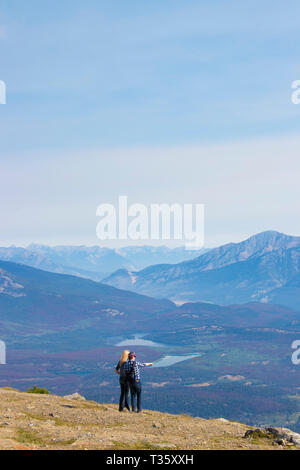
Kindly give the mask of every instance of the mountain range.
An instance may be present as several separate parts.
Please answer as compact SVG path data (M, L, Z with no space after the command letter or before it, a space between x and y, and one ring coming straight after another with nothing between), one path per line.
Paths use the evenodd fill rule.
M105 344L110 336L123 336L129 333L140 332L159 335L172 329L177 333L182 329L194 329L204 325L214 325L223 327L258 328L290 328L299 327L300 321L298 312L286 307L253 302L242 305L223 306L206 303L186 303L180 306L167 299L158 299L117 288L80 277L53 273L16 263L0 261L0 320L1 338L15 344L35 344L44 348L51 344L57 349L63 346L66 350Z
M179 306L167 299L157 299L75 276L49 272L13 262L0 261L0 338L7 343L7 365L1 365L0 386L13 386L23 390L34 384L50 389L52 393L63 394L78 391L90 399L117 402L119 392L118 383L114 368L125 345L130 348L135 334L144 334L147 343L133 346L141 362L155 361L165 357L186 358L174 367L153 367L143 371L145 409L149 408L210 418L222 416L228 419L257 424L283 425L300 431L298 390L299 382L296 367L291 360L291 344L300 334L299 312L284 306L255 302L239 305L224 306L207 303L186 303Z
M123 332L136 328L137 323L142 324L145 319L149 321L163 312L174 308L174 304L168 300L160 300L148 297L75 276L52 273L12 262L0 261L0 318L1 338L11 340L18 337L21 343L30 337L48 335L69 332L70 339L66 340L64 346L76 345L76 339L83 335L88 339L94 337L96 331L99 339L107 333L112 335L116 333L119 327ZM56 337L52 342L60 343Z
M81 277L88 278L96 281L100 281L105 277L119 269L140 270L152 264L165 263L176 263L193 258L206 251L206 249L196 250L187 250L183 247L171 248L164 246L130 246L118 249L114 249L95 246L56 246L52 247L39 244L32 244L25 248L12 246L8 247L0 247L0 260L15 262L52 272L75 275Z
M273 231L268 231L253 236L240 243L231 243L210 250L191 260L173 264L164 264L154 265L138 271L120 269L102 281L116 287L159 298L168 298L176 302L198 301L226 305L235 303L260 302L268 302L286 305L292 308L300 309L300 237L290 236Z

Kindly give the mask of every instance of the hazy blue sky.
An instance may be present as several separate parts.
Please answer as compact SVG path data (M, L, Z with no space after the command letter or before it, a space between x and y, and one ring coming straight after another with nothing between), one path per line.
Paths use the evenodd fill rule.
M7 104L0 107L0 245L16 244L23 245L31 242L54 243L97 244L95 208L102 202L115 202L119 195L128 195L129 201L149 204L153 202L197 202L206 204L206 242L208 246L239 240L258 231L273 229L300 235L299 201L300 107L291 103L291 82L300 78L300 1L253 0L139 1L64 0L60 2L51 0L2 0L0 6L0 78L7 84Z

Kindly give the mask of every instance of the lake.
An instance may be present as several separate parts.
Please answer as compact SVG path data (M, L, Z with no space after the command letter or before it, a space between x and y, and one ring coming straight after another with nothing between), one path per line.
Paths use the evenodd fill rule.
M176 363L202 356L202 354L189 354L185 355L168 355L158 360L153 363L153 367L167 367L172 365Z
M144 334L137 334L132 338L123 340L114 345L117 346L138 346L161 347L165 347L165 345L155 342L148 340L143 339Z
M198 357L202 355L201 353L197 353L193 354L173 355L167 355L158 360L153 363L153 367L167 367L186 360L191 359ZM138 346L159 347L166 347L166 345L144 339L145 334L136 334L133 338L125 339L115 344L115 346Z

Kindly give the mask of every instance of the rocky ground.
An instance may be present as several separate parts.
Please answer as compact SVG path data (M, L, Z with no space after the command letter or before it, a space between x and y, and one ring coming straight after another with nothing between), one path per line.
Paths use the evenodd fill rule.
M140 414L124 411L120 413L117 406L112 404L100 404L86 400L77 396L61 397L49 395L22 393L12 389L2 388L0 392L0 449L13 449L17 450L38 449L126 449L131 450L146 449L185 449L271 449L275 450L300 448L297 444L298 436L285 430L285 433L278 430L256 430L246 425L221 419L208 420L181 415L174 415L147 410Z

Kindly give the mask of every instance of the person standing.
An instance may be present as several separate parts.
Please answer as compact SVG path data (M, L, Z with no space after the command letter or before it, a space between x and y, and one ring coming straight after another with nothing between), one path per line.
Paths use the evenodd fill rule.
M124 365L128 359L129 352L128 350L124 350L120 359L115 369L115 372L120 376L119 378L120 388L119 411L122 412L124 408L125 407L130 412L130 408L128 403L129 393L130 384L125 372L124 371Z
M142 389L140 375L140 367L152 366L154 363L143 363L136 361L136 355L134 352L130 352L128 356L128 360L123 365L123 369L128 379L130 384L131 398L131 405L133 413L135 410L139 413L142 412L141 403L141 397ZM137 411L136 409L135 402L137 402Z

